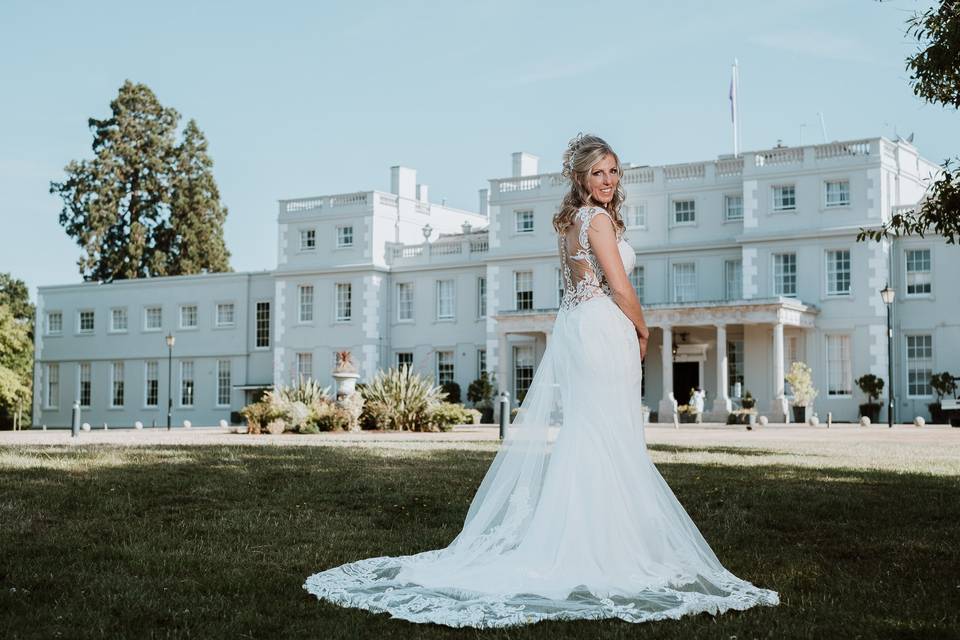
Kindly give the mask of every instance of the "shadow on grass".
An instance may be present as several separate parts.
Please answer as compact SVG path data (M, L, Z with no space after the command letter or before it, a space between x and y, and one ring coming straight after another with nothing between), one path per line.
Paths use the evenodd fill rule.
M147 636L330 638L475 637L474 631L412 624L316 601L300 588L307 574L368 556L410 554L447 545L460 530L466 510L494 454L467 450L418 452L409 457L369 449L313 447L293 448L215 446L135 448L14 447L3 450L6 461L22 456L23 465L0 467L0 509L5 535L0 538L0 622L8 637ZM621 638L641 633L654 638L729 637L826 638L856 632L862 637L953 637L959 622L954 606L959 593L960 560L955 550L960 478L840 469L808 469L783 465L727 466L662 463L657 466L726 567L743 578L780 592L782 606L641 625L643 629L618 621L543 623L519 629L485 632L483 636L521 638ZM654 447L661 450L722 451L744 455L740 448Z

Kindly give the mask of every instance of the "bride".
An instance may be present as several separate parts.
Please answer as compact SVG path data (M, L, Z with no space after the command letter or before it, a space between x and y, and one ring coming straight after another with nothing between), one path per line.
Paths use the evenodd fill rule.
M601 138L581 134L572 140L564 154L563 172L572 185L554 219L565 290L547 348L517 415L469 507L462 530L447 547L406 556L368 558L310 575L303 587L318 598L344 606L357 607L411 621L489 628L553 620L619 618L633 623L780 603L777 593L742 580L725 569L647 455L641 404L641 365L649 335L640 304L626 274L632 270L636 255L624 236L619 211L624 199L619 158Z

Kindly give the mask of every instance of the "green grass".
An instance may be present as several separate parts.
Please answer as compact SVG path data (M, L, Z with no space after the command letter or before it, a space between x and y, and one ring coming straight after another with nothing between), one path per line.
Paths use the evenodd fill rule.
M407 554L444 546L457 534L472 496L494 453L490 444L449 449L346 447L0 447L0 636L7 638L103 637L286 638L700 638L960 638L960 555L957 550L960 515L960 475L855 469L826 455L819 465L764 464L783 453L732 447L650 447L660 470L726 567L741 577L780 592L781 606L636 625L618 621L540 623L526 627L484 632L410 623L317 601L300 587L308 574L368 556Z

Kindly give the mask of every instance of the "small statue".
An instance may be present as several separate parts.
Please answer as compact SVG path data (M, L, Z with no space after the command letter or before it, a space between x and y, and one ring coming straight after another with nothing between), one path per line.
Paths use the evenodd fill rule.
M336 365L334 371L336 373L357 373L357 368L352 359L351 352L347 350L336 352Z

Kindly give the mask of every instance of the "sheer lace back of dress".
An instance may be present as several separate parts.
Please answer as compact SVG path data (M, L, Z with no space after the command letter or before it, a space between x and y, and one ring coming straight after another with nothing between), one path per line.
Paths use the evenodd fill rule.
M560 309L569 309L598 295L610 295L609 283L589 243L588 229L593 218L597 215L606 215L614 222L609 213L599 207L581 207L575 216L573 224L558 236L561 264L562 282L564 293L560 303ZM616 237L619 241L622 235L618 229Z

